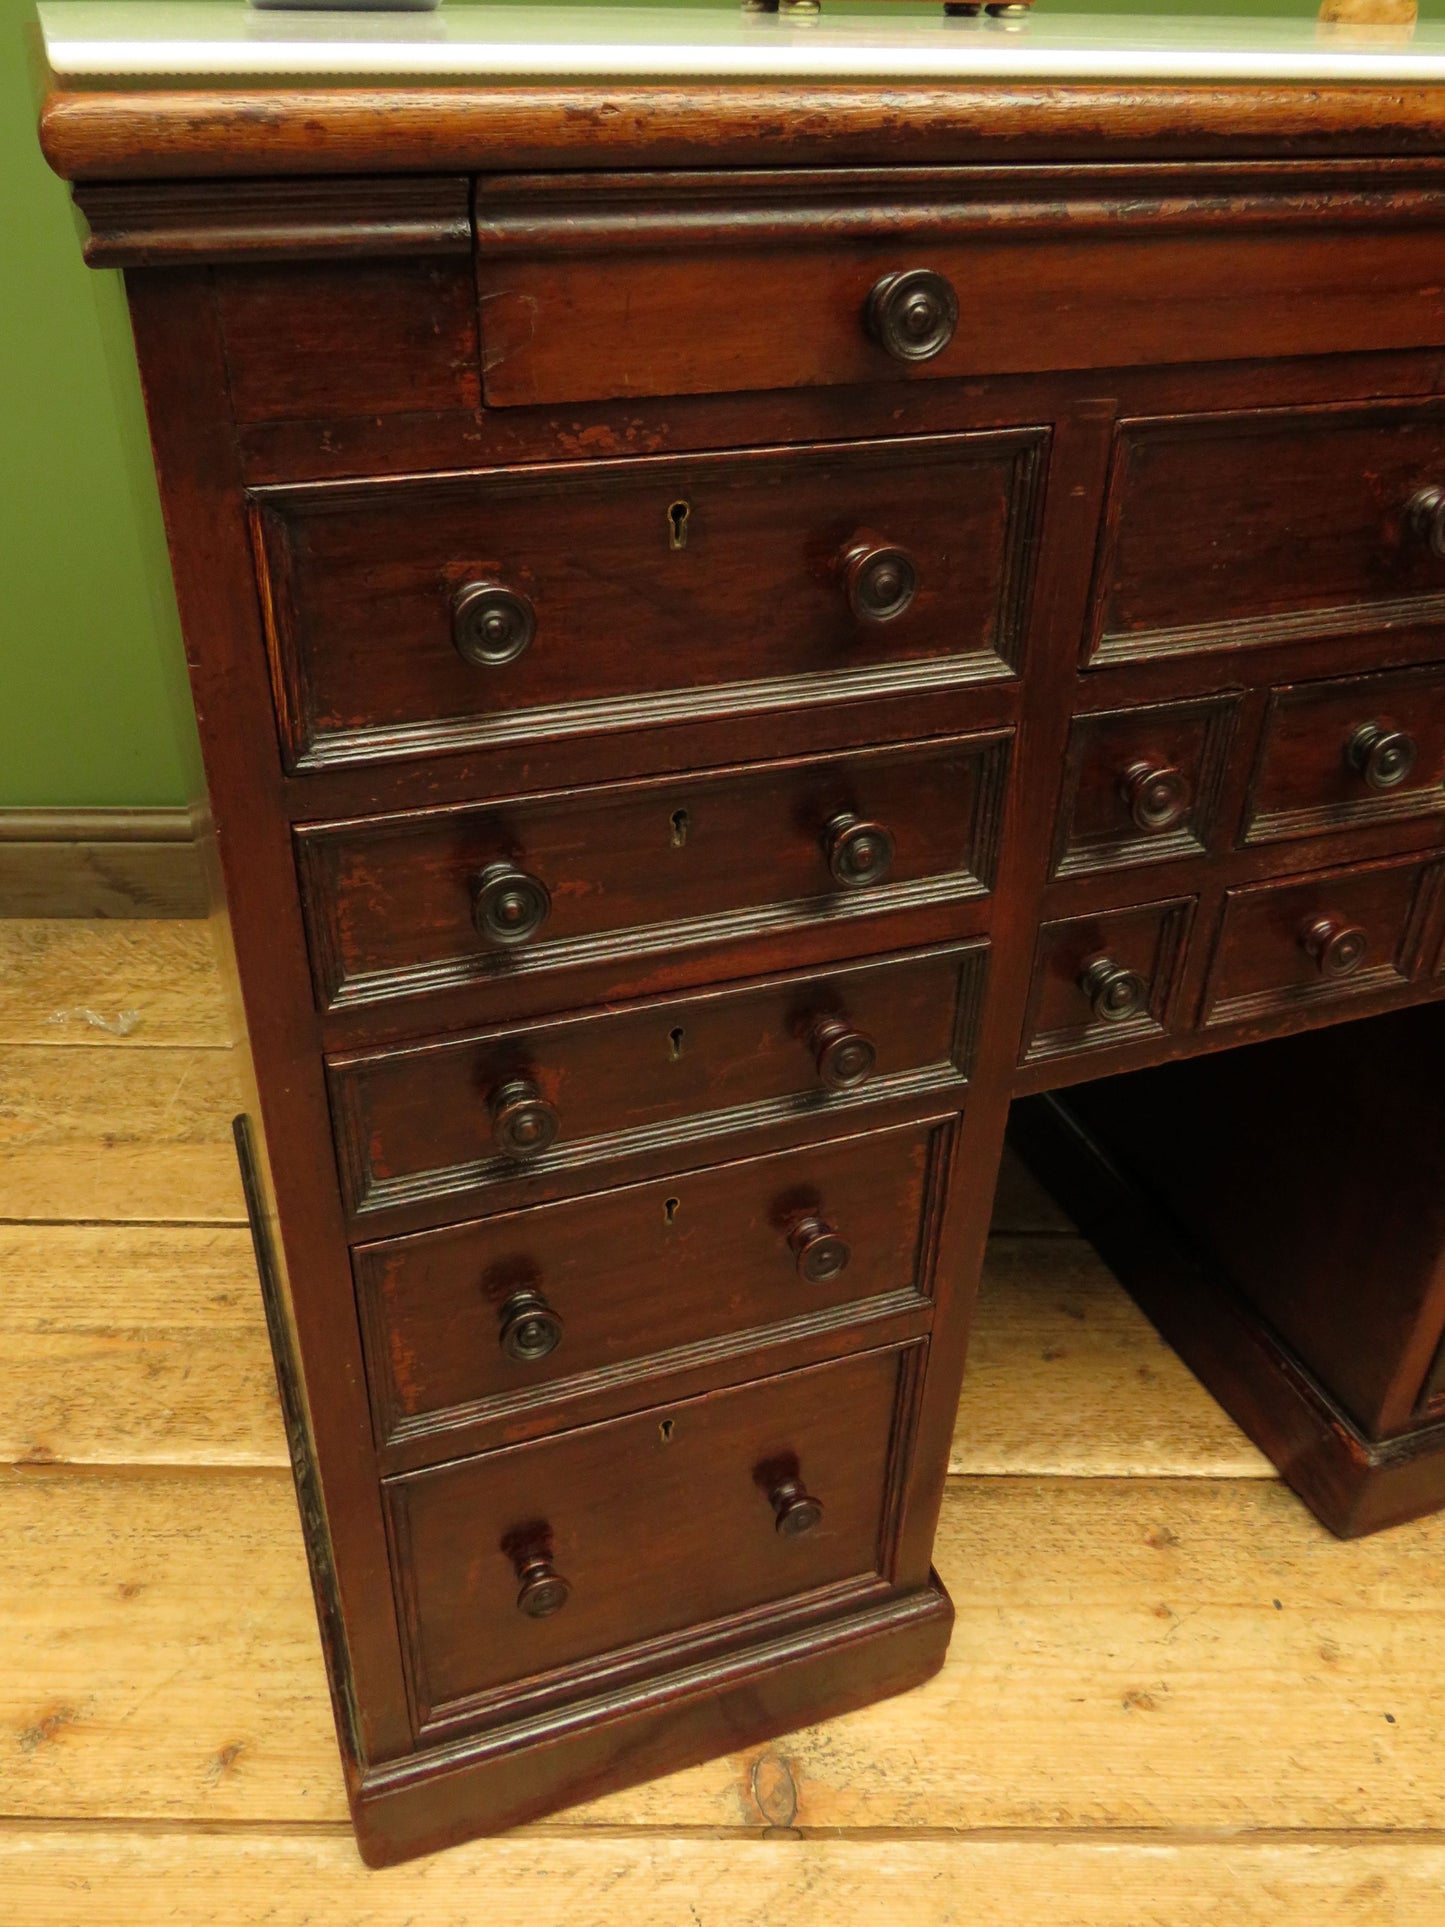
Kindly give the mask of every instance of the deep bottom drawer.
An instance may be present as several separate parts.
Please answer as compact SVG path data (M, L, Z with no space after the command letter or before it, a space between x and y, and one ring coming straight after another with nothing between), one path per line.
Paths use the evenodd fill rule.
M586 1663L606 1654L609 1680L642 1642L664 1642L645 1657L648 1669L666 1664L666 1638L703 1625L726 1637L728 1617L888 1573L910 1384L923 1349L917 1346L868 1353L385 1482L410 1680L419 1727L479 1714L478 1699L519 1681L531 1698L562 1668L573 1696L585 1680Z

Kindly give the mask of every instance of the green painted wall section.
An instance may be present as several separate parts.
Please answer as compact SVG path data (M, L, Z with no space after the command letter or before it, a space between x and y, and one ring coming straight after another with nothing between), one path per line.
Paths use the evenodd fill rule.
M175 616L119 277L84 269L67 191L45 166L34 138L35 106L25 38L34 0L0 0L0 806L170 805L184 801L194 741L181 705ZM1311 16L1318 0L1212 0L1209 13ZM1204 11L1179 4L1088 4L1088 0L1041 0L1042 11L1151 14ZM1421 15L1440 18L1445 0L1429 0Z

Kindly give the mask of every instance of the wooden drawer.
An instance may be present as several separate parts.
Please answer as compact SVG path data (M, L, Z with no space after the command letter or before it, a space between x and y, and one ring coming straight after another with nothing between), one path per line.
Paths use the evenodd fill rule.
M1430 547L1430 524L1411 507L1424 492L1445 484L1445 407L1421 402L1123 422L1118 431L1084 656L1096 664L1198 651L1236 651L1336 634L1366 634L1445 617L1445 560Z
M836 954L848 921L982 897L992 883L1007 758L1006 738L945 740L812 762L746 766L697 779L665 779L524 800L303 829L297 838L318 1000L325 1009L476 982L555 976L598 965L634 981L642 958L653 978L725 943L764 939L786 961Z
M1416 859L1325 872L1286 882L1245 886L1227 892L1205 993L1202 1022L1215 1025L1261 1016L1320 1001L1358 997L1403 986L1414 973L1423 929L1437 888L1440 864Z
M1183 899L1047 923L1040 927L1021 1063L1133 1042L1161 1034L1171 1025L1194 899Z
M1227 693L1198 700L1093 713L1075 718L1069 735L1051 875L1065 876L1205 853L1215 832L1220 785L1238 711L1239 695Z
M571 463L434 477L256 489L251 498L284 752L291 769L387 760L480 746L593 734L799 705L951 686L1008 675L1019 666L1046 430L1024 430L744 453Z
M970 1057L987 946L976 942L632 1006L330 1060L330 1080L343 1186L351 1208L364 1213L407 1203L430 1204L526 1179L533 1198L575 1173L647 1157L661 1158L792 1120L825 1119L891 1098L963 1089Z
M889 1562L893 1495L903 1455L908 1351L871 1353L393 1479L385 1483L411 1689L419 1728L463 1721L563 1686L575 1697L593 1670L615 1687L629 1672L663 1670L671 1636L686 1634L690 1653L727 1633L727 1621L790 1601L795 1612L812 1595L876 1587ZM811 1525L806 1500L822 1508Z
M746 1358L755 1376L763 1346L924 1302L931 1291L930 1220L946 1161L949 1124L925 1122L739 1162L359 1248L353 1256L376 1434L379 1445L477 1420L532 1411L558 1396L601 1392L726 1356Z
M1244 842L1260 843L1397 819L1435 814L1445 810L1445 664L1278 688L1272 694L1247 809Z
M1293 192L1263 170L1198 172L1034 165L1027 168L931 168L889 178L816 172L784 182L775 172L500 177L478 183L476 213L485 402L498 406L1212 361L1420 346L1445 340L1433 224L1395 219L1382 192L1370 225L1368 205L1320 177ZM916 307L919 274L943 318L952 304L951 334ZM1333 202L1350 228L1347 246L1327 224ZM1313 219L1300 223L1298 196L1307 191ZM887 327L886 303L902 325Z

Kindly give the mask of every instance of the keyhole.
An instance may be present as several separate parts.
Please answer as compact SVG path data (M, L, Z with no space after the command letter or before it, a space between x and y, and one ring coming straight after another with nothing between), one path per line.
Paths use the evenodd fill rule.
M669 527L669 548L673 551L679 551L685 548L687 541L690 506L688 502L679 500L671 504L667 512Z
M671 1030L669 1036L670 1057L674 1061L678 1060L683 1053L684 1030L679 1027Z
M680 1200L675 1197L670 1197L664 1200L664 1219L666 1225L671 1226L674 1222L680 1206Z
M658 1428L660 1439L665 1443L670 1442L673 1436L674 1428L674 1421L669 1418L661 1421Z
M680 809L673 812L671 816L671 839L673 847L683 847L686 843L690 825L688 810Z

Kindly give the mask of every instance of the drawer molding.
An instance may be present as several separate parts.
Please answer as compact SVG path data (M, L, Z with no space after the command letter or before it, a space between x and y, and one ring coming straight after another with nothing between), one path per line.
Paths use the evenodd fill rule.
M529 1416L538 1427L555 1405L605 1401L604 1417L625 1409L618 1398L637 1384L757 1357L783 1370L789 1349L811 1338L855 1332L930 1315L943 1196L957 1132L950 1115L642 1182L458 1226L362 1245L352 1255L375 1439L381 1451L429 1441L428 1456L478 1448L451 1443L461 1432ZM498 1315L510 1292L525 1285L539 1293L562 1324L562 1343L545 1360L518 1367L501 1355ZM813 1214L849 1238L851 1261L835 1279L807 1284L798 1278L788 1228Z
M531 1159L523 1170L514 1159L492 1156L385 1180L347 1160L359 1215L445 1198L520 1175L542 1177L582 1170L592 1165L702 1143L805 1117L828 1119L888 1102L918 1099L963 1089L968 1079L952 1064L940 1064L874 1078L861 1091L800 1093L593 1136L569 1143ZM342 1144L350 1148L361 1125L352 1117L341 1086Z
M1420 970L1422 946L1439 898L1445 862L1416 856L1278 879L1228 890L1222 902L1204 992L1200 1028L1211 1028L1274 1016L1301 1008L1361 1000L1386 992L1404 990ZM1323 976L1279 982L1279 972L1298 961L1298 932L1311 917L1335 912L1380 920L1392 942L1389 957L1334 980ZM1229 963L1230 938L1261 946L1271 980L1251 988L1221 996L1218 984ZM1409 893L1402 905L1378 899L1365 913L1354 907L1372 891L1388 892L1395 877ZM1298 902L1277 930L1266 923L1272 905L1289 905Z
M517 1716L564 1705L569 1718L601 1687L612 1693L661 1673L701 1664L804 1624L818 1625L885 1597L892 1583L905 1480L911 1457L928 1348L926 1339L856 1352L840 1359L758 1379L719 1393L661 1403L653 1408L472 1458L401 1475L382 1482L393 1552L394 1580L417 1738L430 1741L458 1728L494 1726ZM738 1603L673 1630L633 1639L549 1666L541 1662L521 1675L469 1692L446 1694L430 1675L424 1631L427 1617L418 1583L417 1498L477 1474L489 1485L504 1463L513 1493L510 1510L528 1514L529 1468L587 1453L605 1440L619 1453L638 1454L646 1421L657 1413L708 1429L726 1428L728 1411L766 1413L758 1445L739 1446L736 1466L773 1449L766 1441L774 1434L790 1438L805 1476L818 1480L826 1507L832 1464L809 1459L808 1429L833 1420L815 1401L850 1384L867 1398L871 1421L886 1419L886 1436L873 1441L877 1456L848 1469L849 1476L867 1478L873 1496L855 1495L854 1509L868 1516L867 1545L855 1528L857 1562L851 1569L752 1603ZM784 1573L795 1548L770 1531L765 1542ZM761 1515L766 1518L766 1500L752 1492ZM876 1382L891 1363L891 1384Z
M252 487L247 500L285 765L296 772L635 729L1007 681L1021 673L1050 430L1025 427L496 467L451 473ZM668 565L663 507L684 492L702 529L713 518L714 591L771 535L788 491L803 504L766 555L753 598L794 597L771 618L793 652L769 675L646 688L681 650L693 662L726 647L744 672L779 650L766 624L731 633L726 610L656 593ZM893 624L859 625L821 545L888 514L887 489L905 484L938 515L927 536L936 563L962 580L925 578L912 607ZM487 670L463 663L452 642L451 596L476 572L504 575L537 606L537 637L517 662ZM354 627L362 621L354 580L379 549L392 558L383 572L401 671L354 656ZM588 539L601 557L589 570L548 534L569 513L592 515ZM585 672L602 687L593 695L551 700ZM633 650L602 649L611 624L632 634ZM391 703L393 716L365 721L366 706ZM878 660L859 663L860 644ZM693 539L684 563L703 551Z
M993 888L1013 732L1003 731L805 760L745 766L704 775L599 787L572 795L535 797L297 828L294 834L318 1001L322 1010L338 1010L479 983L498 983L687 952L987 898ZM476 933L468 885L489 861L505 860L539 877L557 900L605 904L612 888L629 892L637 906L664 901L665 864L693 863L692 883L707 882L720 858L721 828L762 820L767 850L743 887L806 879L815 870L827 885L823 892L549 937L544 929L523 944L489 944ZM925 867L925 874L850 889L828 879L823 838L829 820L846 810L885 817L899 840L899 869ZM636 838L638 823L665 822L675 804L695 825L685 848L641 854L618 876L608 836ZM405 946L418 960L368 967L361 960L398 926L412 933ZM798 818L816 819L817 842L798 830ZM712 837L699 843L697 825L710 820ZM372 905L373 895L391 905L384 919ZM548 838L560 839L564 849L545 854ZM947 856L936 844L947 827ZM426 957L427 946L450 953Z
M1271 691L1246 799L1244 846L1445 814L1445 664L1281 685ZM1420 754L1417 766L1398 787L1372 791L1347 769L1345 751L1352 728L1383 717L1415 737ZM1306 794L1312 788L1323 800L1290 808L1271 807L1267 798L1271 787L1298 790L1301 782L1291 769L1291 753L1301 761ZM1311 712L1319 717L1316 740L1312 741Z
M337 1161L348 1206L359 1218L405 1205L432 1205L492 1186L525 1184L527 1198L540 1202L552 1183L598 1166L635 1161L772 1127L811 1121L830 1127L836 1118L949 1093L960 1099L970 1077L988 967L989 943L979 940L636 1003L610 1010L330 1059L328 1065ZM565 1136L525 1163L482 1146L489 1093L525 1074L546 1094L568 1075L597 1080L581 1092L581 1102L614 1114L627 1094L626 1078L641 1080L643 1119L622 1128ZM670 1090L654 1045L672 1025L695 1029L699 1023L721 1041L701 1046L734 1055L734 1086L757 1088L758 1073L777 1080L776 1095L689 1110L686 1088ZM906 1068L878 1071L853 1090L829 1090L814 1080L805 1031L830 1014L848 1014L901 1055ZM375 1166L399 1160L415 1167L380 1176ZM477 1142L480 1155L458 1158L446 1151ZM466 1104L465 1119L454 1121L453 1104ZM695 1046L683 1063L704 1063Z

